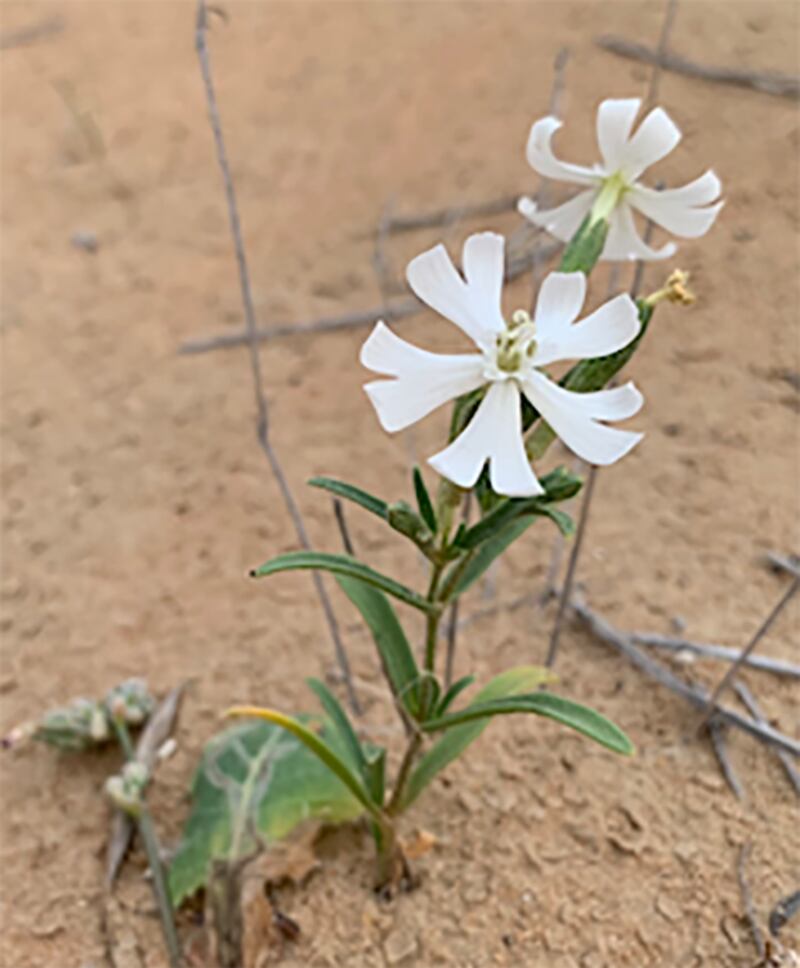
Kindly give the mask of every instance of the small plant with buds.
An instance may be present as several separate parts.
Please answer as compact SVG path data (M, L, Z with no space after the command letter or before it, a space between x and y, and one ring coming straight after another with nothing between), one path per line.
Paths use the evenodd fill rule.
M331 573L366 622L407 740L395 775L389 776L387 750L366 741L333 692L318 679L308 680L324 714L316 721L268 708L237 706L228 715L261 719L294 739L296 745L286 755L304 751L348 792L353 810L339 805L339 817L361 813L368 819L377 853L376 887L387 890L410 877L397 832L397 821L441 771L466 751L496 715L545 716L621 755L632 754L634 746L622 730L599 713L548 688L554 682L548 670L530 666L511 669L474 688L472 675L453 682L438 653L442 616L538 519L547 518L567 537L574 527L562 505L581 489L581 479L564 468L539 475L534 466L556 437L589 465L610 465L621 459L641 440L642 434L612 425L635 416L644 399L632 382L609 386L640 346L660 301L692 302L685 273L675 270L662 289L643 299L621 293L586 315L587 277L600 259L664 259L676 251L673 242L656 251L641 237L634 223L635 211L678 236L696 237L708 230L720 210L718 178L711 172L681 188L657 191L641 184L641 174L675 147L681 134L662 108L651 111L632 135L639 100L603 101L596 126L603 163L588 168L562 163L552 153L551 140L560 122L548 117L532 125L527 159L541 175L580 184L582 192L555 210L541 212L529 198L519 202L522 215L567 243L559 267L542 281L533 312L502 310L505 240L491 231L470 235L463 247L460 273L441 244L418 256L407 267L407 282L419 299L461 330L474 346L471 352L440 355L410 344L379 321L361 349L361 364L378 376L364 387L383 428L391 434L408 427L450 402L453 406L448 439L427 461L441 479L433 495L418 466L409 471L413 500L387 501L352 484L326 477L315 477L309 484L359 507L419 549L427 562L428 583L419 591L349 555L306 550L279 555L251 572L258 579L293 570L312 569ZM413 648L392 603L407 605L424 617L425 634L419 650ZM476 524L459 519L459 510L471 492L482 514ZM574 361L561 379L551 377L549 366ZM122 793L136 780L121 778Z

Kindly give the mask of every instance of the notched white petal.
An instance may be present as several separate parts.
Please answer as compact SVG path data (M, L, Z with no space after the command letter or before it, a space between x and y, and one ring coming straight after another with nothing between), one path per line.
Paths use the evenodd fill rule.
M683 238L696 238L702 236L710 229L724 205L722 201L706 207L692 207L672 196L640 186L635 186L628 197L631 205L652 221L671 233Z
M510 496L533 496L544 492L534 474L526 457L522 435L519 391L514 381L500 381L492 384L474 416L463 432L447 448L431 457L428 462L438 473L464 488L472 487L476 482L486 461L490 462L490 480L495 491Z
M567 447L588 463L604 466L615 462L630 451L642 438L642 434L609 427L597 422L598 419L613 419L602 415L619 410L624 413L633 412L634 404L641 405L640 394L633 388L618 388L626 391L624 396L601 390L599 398L592 394L580 394L568 391L549 380L544 374L534 372L523 386L524 393Z
M534 366L544 366L556 361L572 359L589 359L614 353L628 345L640 333L641 323L636 305L627 294L621 294L602 305L594 312L578 323L567 327L551 340L542 340L532 360Z
M407 267L406 278L413 292L430 307L455 324L481 348L491 343L496 323L491 317L487 319L481 314L486 300L476 299L476 291L464 281L453 264L444 246L439 244L411 260Z

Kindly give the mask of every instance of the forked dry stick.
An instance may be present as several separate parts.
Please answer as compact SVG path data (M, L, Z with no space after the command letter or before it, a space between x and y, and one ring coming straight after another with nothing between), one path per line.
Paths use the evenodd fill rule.
M744 800L745 796L743 787L729 759L725 732L726 728L722 723L712 718L709 724L709 734L713 751L724 778L737 799Z
M634 645L629 636L614 627L603 617L588 607L585 602L574 599L571 604L575 614L597 639L613 647L622 654L637 668L660 684L680 696L698 709L705 709L710 695L700 686L689 684ZM721 721L746 732L757 739L778 749L782 749L796 757L800 757L800 742L776 730L768 724L747 717L728 707L717 705L713 713Z
M796 577L747 644L735 661L729 668L711 694L697 727L699 731L706 726L713 715L719 698L734 678L743 664L770 628L800 587L800 577Z
M738 696L755 720L760 723L768 723L755 698L747 687L740 679L732 685ZM794 765L790 756L785 751L778 749L776 753L796 794L800 797L800 774Z
M269 410L263 386L261 366L257 345L257 329L248 268L233 180L230 170L213 81L207 42L208 12L205 0L198 0L195 36L195 43L205 90L209 119L214 138L218 161L224 184L231 232L238 268L241 293L246 325L246 342L248 346L257 418L256 425L258 443L266 457L294 526L297 537L303 548L310 549L310 543L302 516L278 457L269 439ZM349 662L340 634L336 618L322 578L317 572L313 572L312 577L329 630L350 706L354 713L360 714L361 708L353 685Z
M700 79L754 89L760 92L800 100L800 77L772 71L754 71L745 69L703 65L671 52L661 52L623 38L611 35L602 35L594 41L599 47L621 56L657 66L661 69Z

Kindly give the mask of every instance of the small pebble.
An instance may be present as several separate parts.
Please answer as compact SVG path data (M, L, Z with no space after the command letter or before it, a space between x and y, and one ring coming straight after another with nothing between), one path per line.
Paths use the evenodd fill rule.
M98 238L94 232L89 231L77 230L71 237L71 243L74 247L85 251L91 253L97 252L99 245Z
M415 935L405 929L397 929L387 936L384 943L384 948L387 964L392 965L398 965L415 956L418 950L418 942Z

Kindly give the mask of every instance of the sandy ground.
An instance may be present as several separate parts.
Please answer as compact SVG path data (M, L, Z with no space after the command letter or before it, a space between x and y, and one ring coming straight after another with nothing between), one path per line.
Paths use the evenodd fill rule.
M162 768L152 800L164 838L173 843L186 816L186 785L221 710L236 700L311 708L302 680L331 670L331 647L306 575L253 585L246 570L296 542L256 443L247 360L242 350L179 357L181 341L242 326L237 280L194 52L192 4L185 2L3 3L3 33L58 16L64 28L30 45L2 51L3 353L2 730L78 694L99 695L125 675L144 674L159 691L191 676L176 756ZM417 863L423 886L386 907L369 894L369 845L358 832L326 837L321 872L282 902L302 928L301 941L267 957L286 966L722 966L750 968L756 960L735 880L739 847L751 841L750 879L761 917L800 881L796 803L774 755L743 736L730 737L730 754L748 792L740 803L724 785L708 745L695 739L690 710L570 624L559 663L563 692L606 711L636 739L639 756L624 763L550 724L513 719L500 723L422 799L405 828L432 831L440 845ZM601 97L644 94L649 70L598 50L591 39L605 30L654 43L663 13L658 3L228 3L229 23L215 23L212 40L219 94L243 212L260 322L292 322L378 303L371 237L388 199L400 213L480 200L537 186L522 154L529 124L546 111L555 52L571 47L560 150L569 159L591 161L593 108ZM678 618L692 637L743 645L786 585L759 563L765 550L798 547L797 112L791 101L667 75L660 97L685 132L685 143L659 170L676 184L713 165L724 181L727 206L708 239L683 246L677 263L693 272L697 307L662 310L632 370L648 401L637 424L648 436L628 460L600 475L581 576L592 604L622 627L669 632ZM75 759L38 747L2 756L2 968L98 968L108 957L101 874L109 810L99 792L114 757ZM442 433L443 417L401 440L384 436L363 396L356 356L364 331L277 340L262 351L276 443L318 548L339 547L328 501L302 485L314 472L342 476L389 497L408 496L407 460L431 453ZM674 48L708 62L797 71L797 6L791 3L685 3L678 9ZM473 622L462 634L458 670L482 675L543 658L553 611L531 605ZM125 943L114 951L119 966L160 966L164 956L137 852L119 887ZM495 575L494 599L478 590L465 605L466 613L542 589L554 534L546 523L532 531ZM360 552L389 572L422 581L419 562L369 519L353 512L350 523ZM788 682L763 674L746 676L776 725L797 737L797 693ZM378 684L371 645L345 601L335 599L359 678ZM403 334L432 348L449 348L452 330L425 315L401 325ZM796 659L796 603L765 641L764 652ZM439 236L421 232L392 242L395 269ZM447 230L451 245L476 226L512 232L519 220L511 214ZM721 669L699 662L687 672L708 685ZM508 304L528 304L528 279L512 287ZM96 236L96 253L70 243L76 231ZM645 289L660 284L663 266L648 269ZM605 296L601 274L590 298Z

